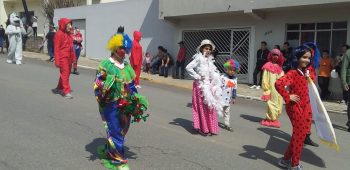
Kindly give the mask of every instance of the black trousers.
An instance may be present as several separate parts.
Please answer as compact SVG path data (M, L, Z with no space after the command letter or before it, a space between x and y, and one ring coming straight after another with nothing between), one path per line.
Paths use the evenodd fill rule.
M350 102L347 102L347 112L348 120L347 124L350 129ZM350 101L349 98L350 100L350 89L349 91L345 91L345 92L347 96L347 101Z
M37 37L37 27L31 27L33 28L34 36L35 37Z
M330 78L331 77L324 77L318 76L318 83L321 89L321 94L320 96L322 100L326 98L330 93L328 89Z
M175 73L175 77L178 77L179 75L179 69L181 69L181 77L183 80L185 73L185 61L176 61L176 65L175 70L176 68Z
M346 104L348 100L348 91L343 90L342 96L343 94L343 99L345 102ZM337 65L336 70L338 74L340 78L341 76L341 70L340 72L341 68L342 67L338 66Z
M161 65L161 70L159 76L169 77L168 76L168 67L162 66Z
M343 94L342 92L343 96L343 100L345 101L346 104L348 101L348 91L343 90Z
M263 64L257 63L253 74L253 80L254 84L252 85L261 85L262 77L263 73L262 75L262 70L261 70L263 66ZM259 83L257 83L258 74L260 73L260 76Z

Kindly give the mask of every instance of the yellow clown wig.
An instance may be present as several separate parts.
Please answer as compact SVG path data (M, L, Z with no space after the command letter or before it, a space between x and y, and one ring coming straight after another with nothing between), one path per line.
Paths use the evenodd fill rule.
M131 49L132 45L132 42L128 35L123 33L116 33L118 34L114 34L109 40L107 44L107 49L112 52L115 52L118 48L122 48L126 50L126 53L129 53Z
M124 44L123 42L124 38L122 34L116 34L112 36L108 42L107 47L108 50L112 52L115 52L117 49L118 48L123 46Z

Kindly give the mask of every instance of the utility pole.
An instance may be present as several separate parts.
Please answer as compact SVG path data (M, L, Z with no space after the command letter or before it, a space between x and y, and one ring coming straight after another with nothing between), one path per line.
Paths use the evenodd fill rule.
M27 24L31 24L31 17L28 10L26 0L22 0L22 2L24 9L26 20Z

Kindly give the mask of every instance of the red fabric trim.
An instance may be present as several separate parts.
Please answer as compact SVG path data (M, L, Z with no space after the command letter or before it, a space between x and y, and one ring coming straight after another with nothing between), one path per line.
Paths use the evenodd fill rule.
M263 101L267 101L271 99L271 95L262 95L261 98Z

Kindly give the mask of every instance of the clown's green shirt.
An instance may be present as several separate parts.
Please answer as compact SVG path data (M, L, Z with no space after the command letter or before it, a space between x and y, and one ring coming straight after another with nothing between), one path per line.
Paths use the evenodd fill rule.
M97 99L100 104L112 102L117 100L121 98L126 98L130 96L131 89L130 88L130 83L133 87L133 80L135 77L134 71L128 62L124 62L123 64L119 64L111 58L102 60L97 70L96 79L94 86L95 94Z

